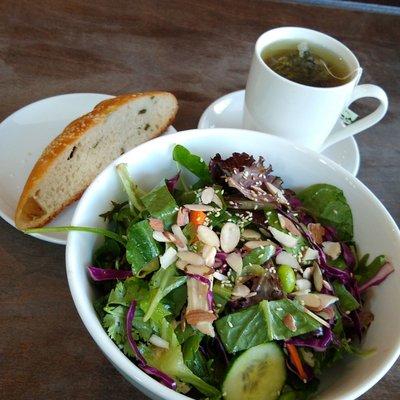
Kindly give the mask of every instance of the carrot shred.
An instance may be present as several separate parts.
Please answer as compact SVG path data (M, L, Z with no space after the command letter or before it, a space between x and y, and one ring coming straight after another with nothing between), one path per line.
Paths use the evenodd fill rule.
M206 218L206 214L202 211L191 211L190 214L190 222L197 226L203 224Z
M307 375L304 369L299 355L296 347L292 344L287 344L286 342L286 347L287 349L292 363L295 367L298 372L300 377L303 381L307 381Z

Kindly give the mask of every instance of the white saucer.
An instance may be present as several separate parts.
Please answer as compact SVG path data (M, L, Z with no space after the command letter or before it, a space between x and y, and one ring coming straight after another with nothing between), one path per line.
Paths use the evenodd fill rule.
M29 174L36 161L45 147L59 134L68 123L82 115L92 110L95 105L104 100L115 96L103 94L89 93L73 93L48 98L35 102L20 109L5 119L0 125L0 216L15 227L14 216L19 197ZM67 208L47 226L69 226L76 206L76 202ZM67 234L63 233L55 234L37 234L31 235L43 240L65 245ZM177 132L171 125L166 133Z
M215 128L242 128L242 120L245 90L240 90L228 94L214 101L203 113L198 124L198 129ZM355 139L351 137L340 142L328 148L322 153L329 158L346 169L355 176L357 175L360 163L360 159L359 150ZM337 123L343 126L343 123L340 118Z

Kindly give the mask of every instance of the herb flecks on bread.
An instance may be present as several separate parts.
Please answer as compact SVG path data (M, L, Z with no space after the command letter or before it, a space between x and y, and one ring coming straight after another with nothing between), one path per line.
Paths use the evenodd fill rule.
M59 136L52 141L46 148L32 170L23 190L16 210L15 219L17 228L24 229L43 226L55 217L67 206L79 198L90 183L105 167L122 154L140 144L158 136L165 131L174 120L178 107L176 98L168 92L149 92L123 95L99 103L91 112L70 123Z

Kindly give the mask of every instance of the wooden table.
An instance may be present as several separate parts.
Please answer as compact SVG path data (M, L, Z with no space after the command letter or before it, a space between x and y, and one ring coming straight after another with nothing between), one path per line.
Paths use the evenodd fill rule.
M400 16L267 1L120 1L98 0L93 2L53 0L1 0L0 5L0 120L29 102L67 92L95 92L115 94L151 89L165 89L176 93L180 103L180 110L175 126L179 129L194 128L204 108L213 100L224 94L244 87L255 40L265 30L284 25L304 26L326 32L341 40L354 50L364 68L363 82L377 83L387 91L390 101L389 113L380 124L357 137L361 155L360 179L378 196L399 223L400 219L399 197L400 151L400 90ZM0 399L146 399L122 378L103 356L85 330L76 312L70 296L65 274L64 247L47 243L24 235L0 219ZM400 365L398 361L384 379L365 395L363 399L400 399ZM370 109L365 103L361 111Z

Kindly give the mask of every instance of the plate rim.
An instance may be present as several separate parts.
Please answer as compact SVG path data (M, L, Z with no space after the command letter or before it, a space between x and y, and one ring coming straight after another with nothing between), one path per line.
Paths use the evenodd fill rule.
M245 89L240 89L235 91L228 93L218 98L208 105L204 110L199 119L197 126L198 129L209 129L226 128L219 126L213 127L206 125L206 119L209 114L214 106L220 102L228 98L241 95L245 93ZM354 166L352 170L348 170L353 176L357 177L360 167L360 153L359 148L354 136L349 137L343 140L349 140L354 148L355 156L354 162ZM238 128L231 128L234 129L245 129L240 127ZM337 161L332 160L328 157L331 161L335 162ZM341 166L341 164L337 163Z
M0 130L3 124L19 113L26 111L26 109L35 105L49 101L52 101L57 98L66 97L72 97L80 95L93 96L101 96L105 98L99 102L116 96L108 94L103 93L85 92L73 92L69 93L65 93L52 96L34 101L16 110L10 114L0 122L0 128ZM33 234L29 234L29 236L45 241L56 244L64 245L65 246L67 242L67 238L59 238L51 234L40 234L37 233ZM16 229L14 218L5 213L0 206L0 217L4 220L10 225ZM0 131L0 137L1 136L1 130Z

